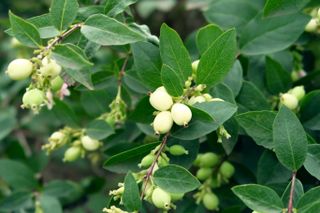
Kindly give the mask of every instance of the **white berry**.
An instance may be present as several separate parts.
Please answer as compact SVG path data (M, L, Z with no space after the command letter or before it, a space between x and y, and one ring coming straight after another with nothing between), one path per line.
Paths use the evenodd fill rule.
M283 94L282 94L280 98L280 103L284 105L290 109L292 110L297 108L298 104L298 100L294 95L287 93Z
M153 127L156 134L164 134L170 131L171 128L173 124L173 120L170 112L168 111L162 111L156 116L153 122Z
M9 64L6 72L11 79L14 80L22 80L28 78L31 74L33 69L33 65L32 62L26 59L15 59Z
M192 117L192 113L190 109L187 105L179 103L177 103L173 105L171 111L172 118L175 123L180 126L184 125L185 126L188 124Z
M160 111L165 111L171 108L171 107L173 103L172 97L169 95L164 87L160 87L154 91L150 96L149 101L152 106L156 109Z
M305 93L304 86L297 86L287 92L292 95L293 95L299 100L301 100L305 95Z
M88 136L83 136L81 139L82 146L88 151L93 151L97 150L100 146L100 142L99 141L92 138Z

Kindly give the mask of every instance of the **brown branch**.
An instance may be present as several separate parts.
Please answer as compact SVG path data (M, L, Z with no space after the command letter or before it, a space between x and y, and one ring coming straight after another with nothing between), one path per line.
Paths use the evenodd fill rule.
M149 168L146 175L145 174L143 187L140 198L141 198L142 201L146 188L147 184L150 179L151 175L152 176L154 168L160 156L166 145L169 134L168 132L163 138L158 151L156 155L155 159L152 164Z
M122 84L122 80L125 74L126 67L128 63L129 57L128 55L125 59L120 71L119 72L118 81L118 85L121 86Z
M293 172L292 177L291 185L290 194L288 206L288 213L292 213L293 207L293 200L294 192L295 184L296 176L296 172Z

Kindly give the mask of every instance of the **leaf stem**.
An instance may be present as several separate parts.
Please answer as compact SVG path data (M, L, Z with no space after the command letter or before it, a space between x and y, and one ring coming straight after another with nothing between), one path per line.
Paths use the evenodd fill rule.
M296 172L293 172L292 174L292 178L291 185L290 194L288 206L288 213L292 213L293 207L293 200L294 192L295 184L296 176Z
M169 133L167 133L163 138L158 151L156 155L155 159L149 168L146 175L145 174L143 187L140 198L141 198L142 201L147 185L148 181L149 181L151 176L152 176L154 168L160 156L166 145L168 137L169 137Z

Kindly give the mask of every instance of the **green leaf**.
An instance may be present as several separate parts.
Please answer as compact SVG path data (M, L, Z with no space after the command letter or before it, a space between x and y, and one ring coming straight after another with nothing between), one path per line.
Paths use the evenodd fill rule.
M246 184L242 185L239 185L232 188L232 190L236 196L240 198L249 208L255 211L273 213L280 213L282 212L283 204L280 197L278 195L275 191L265 186L260 185L256 184Z
M63 180L53 180L45 185L43 189L43 196L54 197L60 200L66 201L73 200L79 196L81 196L82 190L81 186L77 184L74 182Z
M306 160L304 163L304 166L307 171L313 176L319 180L320 180L320 169L319 171L320 165L320 145L318 144L311 144L309 145L308 146L308 150Z
M66 29L72 24L76 17L78 12L79 6L77 0L53 0L50 9L50 14L53 25L60 31L62 31Z
M277 156L280 162L286 167L291 170L296 171L302 166L306 158L307 152L307 143L308 143L306 134L300 122L294 113L286 107L282 106L279 111L274 121L273 126L273 134L274 148Z
M290 73L283 69L282 65L281 64L269 57L266 57L266 71L265 69L266 84L268 89L272 94L277 95L281 92L285 92L289 89L291 88L291 84L292 82Z
M217 24L225 29L233 27L240 29L256 16L262 6L261 1L243 0L216 0L211 2L208 9L204 13L205 17L208 22Z
M89 40L98 44L106 46L113 45L122 45L136 42L145 40L145 37L139 32L134 30L128 26L120 22L115 19L101 14L96 14L98 15L93 15L89 17L86 21L84 25L81 29L82 34Z
M55 115L59 120L65 124L69 125L73 127L78 127L78 118L75 113L73 109L72 109L65 103L64 102L57 99L55 99L55 104L52 110Z
M320 186L316 187L315 187L306 192L300 199L297 205L298 212L301 213L317 213L319 209L320 205L320 199L319 201L320 193Z
M68 68L74 70L86 68L89 66L92 66L92 63L88 61L88 60L81 48L72 44L58 44L60 45L56 45L52 53L53 58L57 61L57 63L64 67L64 68Z
M267 16L271 16L284 15L298 12L306 6L310 1L311 0L268 0L265 5L264 10L264 15Z
M163 64L161 72L162 82L164 86L167 90L170 95L174 96L178 96L182 95L183 91L184 83L192 73L191 60L189 54L177 32L165 24L162 24L160 32L160 53L162 60Z
M153 178L155 184L164 190L171 193L186 193L194 190L200 186L201 185L197 178L192 175L189 171L184 168L180 166L174 165L170 165L160 168L154 173Z
M146 96L139 101L136 106L132 113L129 115L129 119L139 123L143 123L148 124L152 123L154 117L153 113L155 110L151 105L149 101L149 96Z
M198 84L206 84L210 86L214 85L223 80L223 79L231 69L235 59L237 49L236 40L236 33L234 29L225 32L218 37L202 55L200 61L197 71L196 76L196 80Z
M127 172L127 168L124 165L129 162L130 163L136 164L135 166L138 171L138 167L137 165L139 161L153 149L158 145L159 145L159 142L155 142L153 143L145 144L120 153L114 155L107 159L104 163L104 168L111 171L115 171L119 173L126 172ZM116 167L119 166L120 164L120 167Z
M15 127L17 122L16 119L16 113L15 109L10 107L10 108L5 109L1 109L0 114L0 141L6 137L7 135L11 133L11 132Z
M302 184L300 180L296 178L295 183L293 197L293 203L295 207L300 198L302 197L304 193L304 189ZM289 201L290 197L291 184L292 182L291 180L290 182L287 186L281 197L282 200L285 206L288 206Z
M320 90L315 90L309 93L301 100L300 105L301 120L302 120L304 125L309 129L314 130L320 130L319 118L320 116L320 107L319 109L318 104L320 101Z
M124 183L124 192L122 196L122 199L123 203L127 210L132 211L138 211L141 207L142 204L140 198L139 189L136 181L133 176L131 172L128 172L125 178Z
M223 83L218 83L218 84L210 89L210 94L213 96L211 97L220 98L224 100L224 101L229 102L235 104L236 104L235 98L233 92L230 87Z
M111 102L113 100L114 96L113 94L105 90L95 90L91 91L86 91L82 92L80 98L81 104L86 112L91 116L93 117L97 117L107 111L108 108L105 106L108 106Z
M296 14L273 17L265 17L261 14L255 17L241 32L239 41L240 45L241 52L246 55L255 55L266 54L276 52L284 49L288 47L295 42L298 38L303 32L306 25L310 19L307 15L301 14Z
M34 48L40 47L42 43L38 29L32 24L29 22L17 16L10 11L9 12L9 17L12 30L14 35L23 45Z
M39 202L40 200L40 205L44 213L63 213L63 210L61 205L57 198L51 196L45 195L40 195Z
M78 82L83 85L90 90L93 90L94 88L92 84L91 76L89 71L86 69L70 69L66 68L65 71L74 81Z
M113 17L114 17L119 14L123 12L126 8L133 4L137 2L137 0L108 0L106 3L105 8L105 12L108 16Z
M272 108L271 107L263 93L252 83L248 81L244 81L243 84L243 85L237 98L239 103L245 107L249 110L269 110Z
M241 89L243 82L243 70L240 62L238 61L240 60L236 60L231 70L229 71L224 80L224 82L232 91L235 97L238 95Z
M114 130L106 121L102 120L95 120L91 122L90 122L86 128L86 132L90 137L95 139L97 140L101 140L106 138L113 134L114 134Z
M236 116L236 119L240 125L250 137L254 138L253 139L258 145L263 146L266 148L271 149L274 147L273 142L273 137L272 126L275 118L277 114L271 111L250 111Z
M31 204L32 206L32 193L30 192L14 192L14 193L7 197L1 200L0 205L0 211L10 212L20 210L30 206Z
M37 182L35 178L35 175L31 169L22 163L16 161L4 159L3 159L1 160L0 161L0 178L4 180L9 186L15 189L24 190L30 190L34 189L37 185Z
M208 25L199 29L196 35L196 44L199 51L201 55L208 49L211 45L223 32L217 25L211 24L209 25Z
M292 172L284 167L278 160L273 152L266 150L265 150L261 156L258 162L257 175L257 182L260 184L264 184L264 185L268 184L285 183L290 179L291 175Z
M134 59L134 65L138 74L138 75L143 83L149 88L153 90L157 88L158 87L162 86L161 81L161 67L162 63L161 61L159 48L154 45L150 43L144 42L138 42L136 43L131 45Z

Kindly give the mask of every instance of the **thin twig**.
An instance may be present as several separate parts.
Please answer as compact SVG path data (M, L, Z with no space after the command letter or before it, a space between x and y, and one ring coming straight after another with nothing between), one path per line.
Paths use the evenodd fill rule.
M295 184L296 176L296 172L293 172L292 174L292 178L291 185L290 194L288 206L288 213L292 213L293 207L293 200L294 192Z
M140 198L141 198L142 201L146 188L147 184L150 179L151 175L152 176L154 168L162 152L166 145L169 134L168 132L163 138L159 149L156 155L155 159L152 164L149 168L146 175L145 174L144 180L144 184L143 184L144 186L142 190Z
M129 57L128 55L125 59L120 71L119 72L118 81L118 85L121 86L122 84L122 80L125 74L126 67L128 63Z

